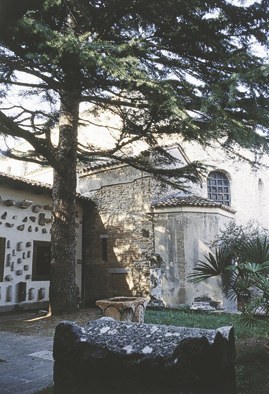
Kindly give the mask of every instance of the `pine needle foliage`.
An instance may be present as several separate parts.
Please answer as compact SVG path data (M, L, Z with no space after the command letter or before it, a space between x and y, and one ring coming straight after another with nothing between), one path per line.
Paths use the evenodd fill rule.
M0 134L6 138L22 139L31 145L27 153L5 148L4 154L18 160L28 160L41 165L50 165L54 170L52 242L51 296L62 311L76 306L75 261L75 206L77 165L81 162L91 163L108 160L127 164L156 176L158 180L183 189L189 181L200 181L202 167L198 161L182 165L159 145L161 137L176 135L179 143L185 140L198 142L204 146L216 141L229 151L239 145L252 150L267 151L267 142L261 131L267 132L269 122L268 109L268 64L252 50L255 42L265 50L268 43L268 0L261 0L249 5L234 5L225 0L157 0L2 0L0 6ZM101 148L90 139L83 143L78 140L78 127L84 122L90 126L95 118L107 113L119 119L114 145L108 148ZM138 142L143 143L148 154L133 154L132 147ZM83 105L87 112L87 120L83 117L80 109ZM99 127L108 126L105 120ZM56 129L58 142L53 137ZM66 218L61 224L59 217Z

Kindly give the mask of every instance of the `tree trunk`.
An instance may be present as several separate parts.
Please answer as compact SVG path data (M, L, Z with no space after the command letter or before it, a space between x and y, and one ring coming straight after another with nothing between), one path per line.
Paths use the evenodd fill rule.
M54 172L52 199L52 219L51 250L52 256L51 265L50 296L51 314L60 314L64 312L74 312L77 308L78 287L76 284L75 275L76 253L75 215L76 209L76 173L77 151L77 137L79 106L79 98L77 92L71 91L63 93L61 99L61 107L59 123L59 140L57 154L58 165Z

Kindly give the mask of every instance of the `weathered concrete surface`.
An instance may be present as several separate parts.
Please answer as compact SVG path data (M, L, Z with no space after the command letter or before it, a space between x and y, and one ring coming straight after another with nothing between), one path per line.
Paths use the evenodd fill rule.
M235 392L234 371L235 349L233 327L225 327L215 330L194 329L169 326L118 322L110 318L103 318L89 323L86 327L82 328L71 322L62 322L57 326L54 341L54 387L55 393L87 393L102 394L106 393L119 394L169 394L190 393L217 394L224 393L231 394Z
M144 321L144 315L146 307L148 302L147 299L140 297L115 297L96 301L96 305L101 309L103 316L110 317L116 320L132 322L136 322L143 323Z

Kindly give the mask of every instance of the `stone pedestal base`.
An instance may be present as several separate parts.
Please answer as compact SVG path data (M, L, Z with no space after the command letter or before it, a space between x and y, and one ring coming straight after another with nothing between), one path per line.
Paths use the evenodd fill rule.
M107 317L111 317L116 320L132 322L136 322L143 323L144 321L144 313L148 302L145 298L139 297L114 297L108 299L100 300L96 301L96 305L101 309L103 315Z

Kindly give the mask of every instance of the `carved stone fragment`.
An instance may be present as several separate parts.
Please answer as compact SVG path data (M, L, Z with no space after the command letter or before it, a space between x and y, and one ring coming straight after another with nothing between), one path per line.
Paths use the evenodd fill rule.
M23 270L16 270L16 274L17 276L21 276L23 274Z
M28 226L28 232L32 232L32 226Z
M32 208L32 212L37 213L40 211L41 207L40 205L33 205Z
M2 220L6 219L7 215L7 212L5 212L1 215L1 219L4 219Z
M11 302L12 300L12 287L11 285L7 287L6 290L6 302Z
M6 281L13 281L13 277L10 275L6 275L5 278Z
M34 216L30 216L29 219L33 222L37 221L36 220L36 217Z
M33 300L35 296L35 289L34 288L30 288L29 291L29 300Z
M50 210L51 211L52 210L52 206L48 204L46 206L45 204L43 208L45 209L43 210Z
M29 241L26 242L26 247L31 247L31 242Z
M5 201L5 205L8 206L15 206L15 200L13 200L9 199Z
M40 288L38 291L38 300L41 300L45 298L45 288Z
M22 258L18 258L17 261L18 264L21 264L22 262Z
M28 271L29 269L29 265L24 265L23 269L25 270L23 271Z
M15 225L12 223L6 223L6 227L11 228Z
M21 221L25 223L28 221L28 217L26 217Z
M31 274L27 274L25 277L26 280L30 280L31 278Z
M16 226L18 227L16 228L20 231L23 231L25 227L24 223L23 225Z
M47 229L45 228L43 228L42 231L43 234L47 233Z
M23 247L23 243L22 242L18 242L17 245L17 251L21 251Z
M40 213L39 216L38 223L40 226L44 226L45 224L45 214L44 213Z
M32 205L33 201L29 200L25 200L21 202L21 207L22 209L26 209L30 207Z

